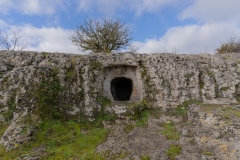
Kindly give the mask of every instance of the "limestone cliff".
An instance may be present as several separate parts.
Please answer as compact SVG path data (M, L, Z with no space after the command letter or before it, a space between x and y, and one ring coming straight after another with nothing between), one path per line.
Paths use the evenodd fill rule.
M45 116L57 117L65 119L77 119L82 116L88 117L89 120L94 120L95 114L103 108L108 112L122 118L129 112L129 105L144 101L152 108L159 108L164 112L169 112L185 101L195 99L205 104L232 105L239 111L240 89L240 58L238 54L215 55L189 55L167 54L137 54L129 53L78 55L54 53L18 52L0 51L0 123L11 122L1 139L0 143L4 145L7 149L12 149L16 143L21 143L29 140L34 131L34 124ZM30 124L25 124L21 122L29 116L36 115L37 119ZM118 85L120 82L125 85L130 85L125 90L130 93L127 99L124 91L120 91ZM199 107L195 106L188 112L190 118L194 113L200 114L193 109ZM240 154L234 151L233 156L237 157ZM238 147L237 144L232 144L231 148ZM122 82L121 76L127 80ZM234 138L239 138L239 135Z

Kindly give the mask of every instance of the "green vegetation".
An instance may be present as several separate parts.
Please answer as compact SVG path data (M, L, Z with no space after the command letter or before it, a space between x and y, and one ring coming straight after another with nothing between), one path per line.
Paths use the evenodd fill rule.
M212 152L208 151L206 151L202 153L202 155L211 156L212 154Z
M177 107L176 106L174 113L172 113L176 116L186 116L188 113L188 108L181 105Z
M240 102L240 84L236 84L235 87L235 95L236 99L238 102L239 104Z
M136 126L146 126L147 124L150 113L151 108L149 106L146 100L142 100L141 102L133 103L133 104L129 106L129 109L132 115L130 115L130 117L131 119L136 121Z
M14 111L16 107L15 99L16 93L15 91L12 91L11 95L10 93L11 96L8 101L7 103L8 109L7 111L3 112L2 116L4 117L7 122L11 121L12 120Z
M127 133L131 132L136 126L136 124L129 124L124 126L124 131Z
M211 104L207 104L203 106L202 110L208 112L216 111L218 110L220 115L224 118L224 119L229 120L232 118L230 117L240 118L240 110L236 108L230 107L232 106L216 105L213 104L209 105Z
M130 154L126 151L122 150L121 150L117 152L114 152L114 153L110 150L105 150L107 151L103 151L101 154L103 157L111 160L118 160L123 159Z
M144 160L150 160L150 157L147 155L143 155L139 157L141 158L139 159Z
M113 113L109 113L105 111L105 108L109 105L111 105L111 100L109 100L109 99L105 97L100 96L97 98L97 102L101 104L101 108L99 109L95 109L93 112L93 116L95 119L94 123L96 127L102 126L102 122L105 121L111 121L111 122L115 120L118 117ZM84 117L83 115L82 117ZM87 123L89 123L88 121Z
M221 109L223 110L220 112L220 114L223 118L227 120L231 120L231 118L232 116L238 118L240 118L240 110L239 110L235 108L230 107L226 107Z
M148 123L148 119L151 113L152 109L148 104L145 99L140 102L137 102L130 105L129 104L128 112L126 116L130 118L130 119L134 121L134 123L129 124L124 127L124 131L127 133L128 133L136 127L143 127L147 126Z
M233 37L229 37L231 38L227 41L222 43L220 47L216 49L216 53L218 54L233 53L240 53L240 38L238 38L234 36Z
M0 81L0 91L2 91L8 89L10 85L9 82L10 84L9 78L10 80L9 76L4 76L2 79L2 81Z
M149 74L148 73L147 67L142 63L142 61L139 62L139 63L141 75L143 82L143 87L145 88L145 92L146 94L144 99L148 102L149 105L154 105L152 104L156 101L154 95L157 91L154 85L151 81L151 78Z
M226 87L223 87L219 90L224 91L226 91L230 88Z
M103 66L102 63L101 63L97 61L92 61L90 64L93 70L102 69Z
M77 78L77 73L74 67L75 66L72 66L66 69L66 73L65 80L73 80Z
M189 73L185 75L187 86L189 86L191 77L195 76L194 75L194 73Z
M74 80L74 82L77 81L77 69L75 68L77 64L77 58L79 57L75 56L74 57L69 59L66 66L65 79L64 78L65 82L70 82L71 85L73 82Z
M130 36L130 32L128 28L126 27L124 23L122 23L118 20L107 19L103 19L102 21L87 19L83 24L79 24L76 28L74 32L69 38L72 42L72 44L79 47L84 51L90 50L94 52L95 53L109 53L114 50L118 50L125 47L129 46L129 41L132 39L128 36Z
M10 77L4 77L2 81L2 82L6 84L8 82L9 78Z
M14 159L19 156L25 154L31 154L32 149L43 146L44 150L45 150L44 154L40 154L41 158L46 159L81 159L86 160L90 159L103 160L104 158L100 155L95 153L96 146L103 142L106 138L108 131L103 128L98 128L94 127L87 130L82 125L78 123L73 121L63 122L56 120L50 121L43 121L39 127L38 133L33 137L34 141L24 145L20 146L16 149L9 152L6 152L4 148L0 146L0 159Z
M113 121L117 118L115 114L113 114L106 112L104 107L103 106L100 110L100 111L95 110L93 114L95 115L93 116L95 119L94 123L93 123L95 127L102 127L103 125L102 121L103 122L104 121L108 121L112 122ZM88 121L87 123L89 123Z
M45 58L50 54L46 52L42 52L42 56Z
M44 70L39 70L33 73L42 78L38 78L41 80L38 84L34 83L32 84L31 88L26 88L28 92L24 95L22 103L31 104L28 106L34 105L34 110L32 115L34 115L40 119L33 120L34 117L28 116L23 119L21 123L26 124L26 129L31 126L37 126L37 133L34 134L31 142L22 145L18 144L13 144L17 148L9 152L6 152L4 147L0 145L0 159L14 159L19 156L25 154L34 154L31 149L44 147L44 154L40 153L43 159L90 159L104 159L103 156L95 153L95 147L104 141L108 133L107 129L103 129L103 121L113 121L117 116L109 114L105 111L105 107L111 103L110 100L100 96L99 103L103 106L99 109L94 110L94 115L95 121L91 122L89 121L88 117L84 116L82 112L75 116L71 116L72 121L70 121L67 112L70 108L69 101L77 99L77 101L82 101L84 90L80 90L82 94L76 94L69 93L69 87L62 87L59 76L59 68L55 67L56 68L44 68ZM10 111L2 114L5 118L11 119L13 114L12 114L16 106L15 101L15 94L13 93L8 102L7 101ZM69 82L75 79L75 73L76 75L74 67L75 61L71 61L71 66L67 69L65 82ZM6 127L1 124L0 133L1 135L5 131ZM98 67L99 63L96 63L96 67ZM71 83L67 83L67 85L71 85ZM27 130L23 130L24 134ZM29 102L30 99L34 101ZM41 118L42 122L39 121Z
M0 135L2 136L7 128L9 124L5 123L0 123Z
M160 109L162 108L154 108L150 110L150 116L156 119L158 119L164 114L162 110Z
M201 70L199 73L199 94L201 98L202 96L202 88L203 90L205 83L204 85L203 77L203 73Z
M41 118L44 119L56 119L65 118L64 113L63 115L63 110L61 110L61 92L63 88L62 89L58 75L58 70L56 69L52 69L51 71L51 75L47 78L44 76L42 77L43 79L35 93L37 98L36 102L35 103L37 109L36 113L39 113Z
M124 131L127 133L128 133L136 127L143 127L147 126L149 115L150 114L149 111L143 111L140 116L130 118L135 121L133 124L129 124L124 127Z
M165 135L168 139L173 140L179 140L180 136L180 134L175 127L173 122L172 121L168 121L164 123L162 123L159 125L165 129L160 132Z
M111 105L111 100L106 97L100 96L97 98L97 102L101 104L101 106L105 107Z
M181 117L179 116L183 117L183 121L187 121L188 117L188 113L189 107L191 104L201 104L201 102L194 99L189 100L183 102L183 103L179 105L175 108L171 110L168 111L167 114L168 115L179 117Z
M238 108L234 108L230 106L221 105L207 104L202 106L202 110L206 112L213 112L213 111L218 113L221 117L221 119L225 121L225 122L229 122L230 123L233 119L233 117L239 119L240 119L240 110Z
M171 145L169 149L166 151L166 155L169 156L171 160L176 160L175 156L180 154L182 150L181 146L179 145Z
M142 114L138 114L140 115L134 117L133 119L136 120L136 126L138 127L142 127L146 126L148 122L149 114L150 114L148 110L144 110L144 111L140 113Z

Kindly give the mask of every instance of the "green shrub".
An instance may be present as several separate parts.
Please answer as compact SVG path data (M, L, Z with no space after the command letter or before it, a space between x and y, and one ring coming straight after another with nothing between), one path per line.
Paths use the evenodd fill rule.
M130 117L131 115L133 119L140 119L138 118L142 117L142 112L148 110L150 110L150 106L149 108L147 101L145 99L140 102L135 102L128 106L128 114Z
M35 105L37 109L37 112L35 113L38 113L42 119L64 119L65 117L63 113L64 110L61 110L61 105L62 95L61 93L63 89L60 83L60 80L58 76L58 70L56 69L51 69L49 72L48 78L43 75L42 78L43 79L36 91L36 98Z
M128 112L126 116L129 116L131 120L134 120L136 122L136 126L146 126L147 124L150 113L150 112L152 108L150 108L146 100L142 100L141 102L137 102L132 104L128 107Z
M179 145L171 145L169 149L166 151L166 155L169 156L171 160L176 160L175 156L180 154L182 150L181 146Z
M139 114L137 118L139 119L136 119L136 126L141 127L147 126L148 122L148 119L150 114L148 110L143 110L145 111L141 112L140 116Z
M231 37L227 42L223 42L220 47L216 49L216 53L218 54L233 53L240 53L240 38L237 39L234 35L234 37Z

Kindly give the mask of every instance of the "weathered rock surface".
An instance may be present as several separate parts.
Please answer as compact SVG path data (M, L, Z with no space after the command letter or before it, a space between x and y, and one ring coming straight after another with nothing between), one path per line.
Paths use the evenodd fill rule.
M176 156L176 159L181 160L203 160L207 159L228 160L238 160L240 157L240 129L239 125L240 119L240 106L231 107L227 105L198 105L194 104L189 106L188 117L187 121L180 117L176 118L175 116L162 116L159 118L155 118L152 116L149 118L147 126L143 127L138 127L126 132L126 128L129 124L126 122L122 121L116 125L106 125L111 131L107 141L97 147L97 151L107 156L109 160L121 155L125 155L123 159L129 160L132 159L141 160L141 157L146 156L153 160L165 160L169 157L165 154L171 145L179 145L183 148L181 154ZM160 125L169 121L173 122L180 136L178 140L169 139L161 132L165 129ZM239 115L235 117L232 111Z
M137 101L145 100L151 107L159 108L167 112L187 100L196 99L207 104L218 104L219 106L226 105L239 111L240 89L240 56L237 54L215 55L188 55L166 54L131 54L133 53L79 55L52 53L20 52L16 52L0 51L0 123L5 123L10 122L10 125L2 136L0 143L10 150L17 146L30 140L35 131L40 118L47 112L46 116L55 116L64 115L65 119L77 118L84 115L93 120L95 112L103 108L110 112L115 113L122 119L128 111L128 105ZM210 159L203 155L199 152L199 148L211 150L212 158L221 159L239 159L239 118L235 117L233 120L230 115L230 121L223 121L222 108L213 112L202 111L200 106L192 106L188 113L189 121L195 125L177 126L177 128L182 134L181 139L177 142L184 146L182 154L177 157L179 159ZM156 124L164 118L160 119L149 119L149 124L147 128L136 128L129 133L124 133L120 126L115 126L120 132L113 133L113 137L110 136L107 142L101 146L99 150L104 150L111 146L114 152L127 149L131 151L131 156L138 158L141 153L150 153L150 157L154 159L166 159L166 154L162 155L170 144L175 143L175 141L168 142L165 137L156 131L162 128ZM114 72L114 68L118 68L115 74L117 77L126 76L132 80L133 86L134 99L127 102L122 102L114 101L112 97L106 97L113 102L105 104L105 95L111 96L111 89L105 82L111 82L108 78L109 73ZM193 139L196 146L190 144L186 144L189 139L188 135L194 133ZM48 112L47 106L53 106L54 113ZM111 72L105 71L110 67ZM57 112L60 115L51 115ZM49 102L49 98L54 101ZM119 133L124 134L120 137ZM128 69L132 67L135 69Z

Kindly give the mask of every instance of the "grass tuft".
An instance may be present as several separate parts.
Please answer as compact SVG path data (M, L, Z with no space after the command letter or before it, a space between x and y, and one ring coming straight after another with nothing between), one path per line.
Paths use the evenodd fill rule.
M182 150L181 146L179 145L171 145L169 149L166 151L166 155L169 156L170 159L172 160L176 160L175 156L180 154Z
M165 123L163 123L159 125L165 129L161 132L161 133L165 135L168 139L173 140L179 140L180 136L180 134L176 129L173 122L172 121L168 121Z

